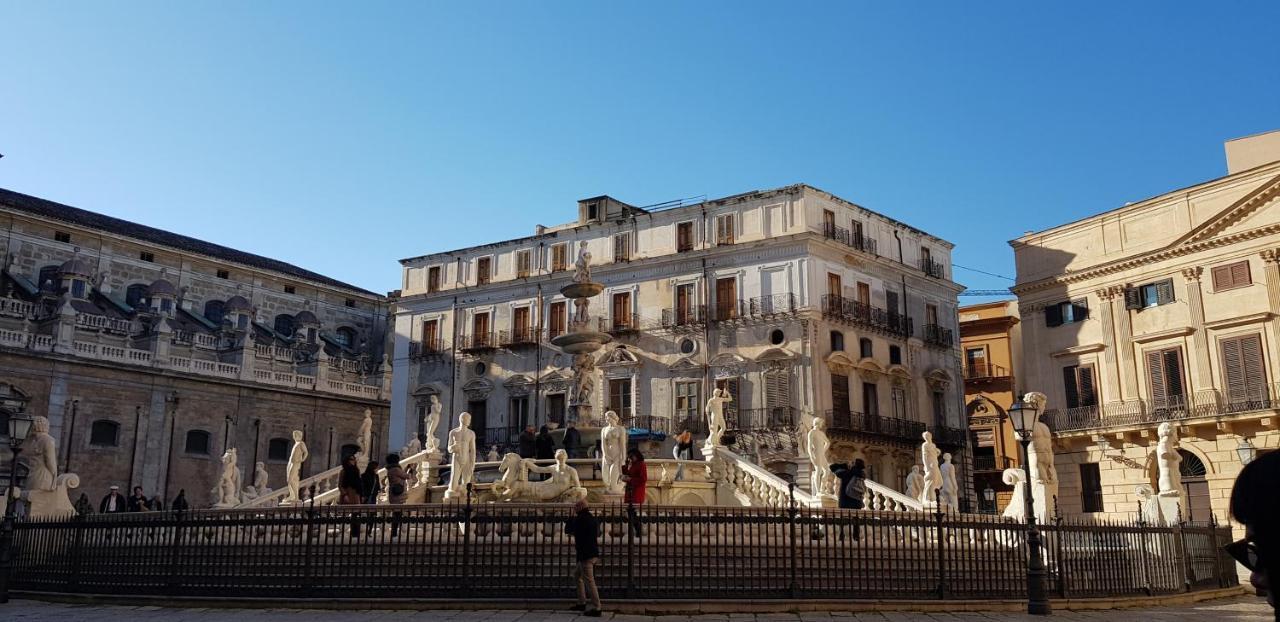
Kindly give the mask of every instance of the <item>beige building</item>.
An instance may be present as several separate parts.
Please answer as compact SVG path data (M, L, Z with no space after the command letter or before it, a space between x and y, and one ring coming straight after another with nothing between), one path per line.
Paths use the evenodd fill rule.
M1022 379L1020 368L1022 350L1020 321L1015 300L1003 300L959 307L959 322L966 411L974 440L973 456L974 488L983 511L997 513L1003 510L1012 497L1012 487L1002 482L1003 469L1021 466L1020 448L1010 422L1003 413L1022 392L1018 384ZM989 501L985 498L988 489L994 497Z
M385 297L286 263L15 192L0 189L0 250L5 258L0 283L0 431L11 413L48 416L59 450L59 470L79 473L81 488L95 505L113 483L126 491L136 484L168 503L183 488L192 507L206 506L220 471L220 456L226 447L237 448L245 483L252 481L255 460L264 462L273 488L282 485L293 430L302 430L312 451L303 475L333 466L343 451L350 451L366 408L373 411L377 430L384 430L391 375L383 357L388 305ZM9 449L5 441L0 457L8 483Z
M1022 389L1046 392L1051 403L1044 418L1057 435L1061 509L1068 514L1132 516L1138 506L1135 487L1155 483L1156 428L1162 421L1174 422L1180 434L1182 483L1187 499L1186 518L1197 521L1226 518L1230 487L1245 458L1280 447L1276 399L1280 372L1280 158L1280 134L1274 133L1227 142L1229 169L1226 176L1138 202L1095 216L1013 240L1017 269L1017 293L1023 330L1025 380Z
M816 417L827 419L837 457L864 457L874 479L899 489L916 457L922 431L933 430L969 480L955 321L958 286L950 280L950 243L807 185L797 185L694 203L637 208L606 196L578 201L576 219L564 225L538 228L533 236L403 260L403 293L395 312L395 370L391 416L392 444L422 432L421 420L430 395L439 395L451 423L465 410L485 447L509 448L524 425L564 424L569 411L570 359L548 343L567 328L569 306L558 290L569 280L579 245L585 242L592 257L592 278L606 285L590 309L614 341L598 354L592 403L619 412L632 426L671 433L686 427L702 432L704 405L713 388L726 388L733 399L726 409L738 449L780 472L798 472L796 429Z

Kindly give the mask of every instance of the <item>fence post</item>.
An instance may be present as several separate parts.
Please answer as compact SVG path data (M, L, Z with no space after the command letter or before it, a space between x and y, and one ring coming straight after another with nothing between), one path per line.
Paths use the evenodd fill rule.
M1153 592L1150 575L1150 570L1148 566L1149 552L1147 528L1147 524L1143 515L1140 503L1137 523L1138 529L1138 536L1140 545L1139 560L1142 573L1142 578L1146 595L1151 596Z
M799 589L797 576L798 568L798 556L796 531L798 510L795 498L795 482L788 482L789 495L788 510L789 532L789 594L792 599L799 597Z
M68 584L69 591L73 592L77 591L80 581L82 558L82 551L84 544L84 535L86 515L77 513L73 520L74 525L73 530L73 540L71 554L69 579Z
M945 563L945 552L944 550L946 538L943 531L943 520L944 516L940 500L940 489L934 489L935 501L935 516L937 539L938 584L936 589L938 594L938 599L946 599L947 593Z
M464 596L470 592L470 541L473 528L472 517L473 510L472 503L473 484L468 482L466 486L466 494L463 512L463 527L462 558L460 582L460 591Z
M306 520L304 521L305 537L303 582L302 586L304 593L309 593L313 585L313 556L315 539L318 534L318 527L316 523L315 498L316 494L316 485L312 484L309 488L309 506L305 513Z
M175 521L169 555L169 575L167 585L168 589L171 594L175 594L180 590L181 586L179 567L180 548L182 545L184 530L183 519L185 513L181 510L175 510L174 515Z
M627 570L625 592L626 598L632 598L635 580L635 532L638 528L639 520L635 510L634 501L628 501L626 509L627 515Z
M1179 507L1178 520L1173 529L1174 537L1181 555L1184 583L1184 592L1192 592L1194 581L1194 573L1190 558L1190 551L1187 544L1185 528L1186 524L1181 514L1181 507Z
M1067 587L1065 575L1066 564L1064 562L1064 551L1063 547L1064 533L1062 529L1063 518L1060 513L1056 494L1054 500L1055 549L1055 567L1057 578L1059 598L1067 599Z

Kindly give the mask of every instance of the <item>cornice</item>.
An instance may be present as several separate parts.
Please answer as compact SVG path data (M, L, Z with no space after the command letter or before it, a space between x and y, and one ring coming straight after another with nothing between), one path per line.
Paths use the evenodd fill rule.
M1133 336L1132 341L1136 343L1147 343L1164 339L1189 335L1195 332L1195 327L1185 326L1156 332Z
M1216 330L1257 323L1264 323L1277 315L1273 312L1262 312L1258 313L1242 316L1209 322L1204 323L1204 329Z
M1057 358L1068 356L1072 356L1101 351L1105 349L1104 343L1094 343L1070 347L1062 350L1051 353L1051 356Z

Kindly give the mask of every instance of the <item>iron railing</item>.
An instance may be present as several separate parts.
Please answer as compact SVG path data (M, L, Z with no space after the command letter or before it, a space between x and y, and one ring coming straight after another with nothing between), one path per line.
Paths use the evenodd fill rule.
M875 255L877 252L876 240L857 232L853 232L848 229L836 226L832 223L824 223L823 231L824 237L841 243L848 247Z
M826 317L900 337L910 337L913 331L912 319L904 315L887 311L856 300L837 295L827 294L822 297L822 310Z
M935 261L930 258L921 258L920 264L920 268L925 274L927 276L935 278L945 278L945 273L943 264L939 262Z
M948 446L955 447L967 445L968 440L968 431L964 429L941 426L935 426L931 431L933 435L934 442L941 446Z
M540 331L527 327L517 329L500 331L498 335L498 342L500 346L507 348L529 346L533 346L539 344Z
M449 345L443 339L437 338L438 339L427 341L417 341L409 343L410 349L410 358L424 358L446 354L449 350Z
M1003 378L1009 376L1008 370L1002 366L989 363L969 363L964 366L964 379L969 380Z
M952 330L935 324L926 324L924 327L924 335L923 340L926 345L944 348L949 348L953 347L955 342Z
M629 429L646 430L653 433L671 434L678 431L672 429L672 422L671 417L651 415L637 415L626 418L622 423Z
M749 301L747 311L751 317L766 317L794 313L796 309L796 300L794 294L787 293L751 298Z
M727 413L726 424L729 430L739 431L774 430L781 431L785 429L794 428L799 418L799 412L793 406L778 406L774 407L740 409L733 413Z
M1218 390L1197 392L1193 395L1173 395L1157 399L1062 409L1052 409L1045 412L1044 419L1055 431L1082 430L1097 428L1151 424L1167 421L1179 421L1207 417L1227 416L1280 409L1280 383L1241 386L1222 391Z
M985 455L977 455L973 456L974 472L999 472L1009 468L1013 468L1014 464L1013 460L1007 456Z
M662 312L661 325L665 328L682 328L700 326L705 324L707 320L707 309L705 305L690 305L683 307L666 308Z
M924 423L917 421L849 411L827 410L826 414L829 422L829 429L833 431L877 436L903 442L918 443L927 427Z
M271 598L273 603L296 598L405 598L410 585L413 598L482 601L498 598L565 600L573 597L574 546L563 525L571 510L565 505L474 504L466 502L434 505L293 507L95 515L67 519L18 521L12 540L11 587L14 591L125 596ZM940 513L799 509L793 504L778 508L739 508L646 506L633 516L638 530L629 529L629 509L620 505L594 505L601 555L594 574L604 599L1026 599L1026 526L999 517ZM1230 527L1075 521L1057 518L1042 527L1048 589L1056 598L1111 597L1172 593L1237 585L1236 567L1221 548L1231 540Z
M483 439L483 443L478 449L480 454L485 454L493 446L497 446L500 453L518 446L519 440L519 435L523 432L523 428L518 426L506 426L502 427L493 427L484 429L479 437Z
M493 349L497 347L498 342L496 333L492 332L461 335L458 339L458 349L463 352L475 352Z
M729 321L742 318L746 315L746 305L745 301L739 300L719 300L713 305L710 320L716 322Z

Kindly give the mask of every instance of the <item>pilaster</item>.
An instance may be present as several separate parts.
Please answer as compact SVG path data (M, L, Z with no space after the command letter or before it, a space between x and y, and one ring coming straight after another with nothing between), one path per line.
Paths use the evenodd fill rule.
M1280 249L1267 249L1260 253L1264 263L1264 270L1269 304L1269 308L1273 310L1280 309ZM1267 321L1271 332L1269 359L1272 363L1271 378L1280 378L1280 319L1274 316Z
M1138 381L1139 375L1134 354L1132 329L1130 312L1126 308L1123 294L1112 297L1111 306L1116 331L1114 340L1119 350L1120 366L1116 369L1121 380L1122 391L1120 397L1122 402L1135 401L1139 399Z
M1201 278L1204 269L1198 266L1182 269L1182 275L1186 283L1187 301L1193 331L1191 335L1193 346L1190 360L1194 364L1192 393L1201 391L1212 390L1213 386L1210 370L1208 340L1204 325L1204 313Z
M1115 334L1115 308L1112 302L1118 297L1122 298L1123 288L1113 286L1099 289L1096 294L1103 303L1103 308L1099 316L1102 326L1102 333L1106 370L1098 375L1102 390L1098 400L1102 402L1123 401L1120 384L1120 371Z
M1037 344L1042 343L1044 330L1043 319L1040 315L1044 305L1028 303L1019 303L1019 314L1021 321L1023 344ZM1049 355L1041 348L1029 348L1028 351L1038 353L1032 356L1028 356L1023 358L1024 378L1014 380L1021 385L1016 388L1026 391L1043 391L1046 387L1037 387L1035 383L1047 381L1040 371L1042 359Z

